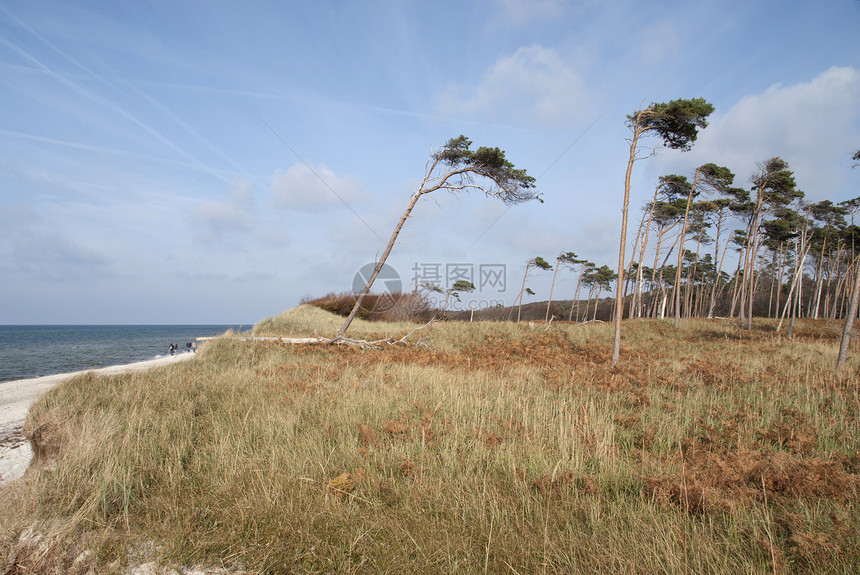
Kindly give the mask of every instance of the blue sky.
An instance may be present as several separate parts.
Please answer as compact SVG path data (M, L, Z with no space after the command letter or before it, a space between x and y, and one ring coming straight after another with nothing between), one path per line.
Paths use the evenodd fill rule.
M487 0L416 2L66 2L6 0L0 12L0 323L250 323L295 306L301 297L351 289L354 273L379 253L422 175L430 152L461 133L476 144L504 148L509 159L536 177L545 202L509 207L477 195L441 194L421 201L389 262L401 275L405 288L450 264L479 273L480 266L505 265L507 289L496 283L473 296L474 303L515 300L526 260L538 255L551 260L561 251L573 251L601 265L616 266L627 145L626 115L651 102L704 96L717 109L690 153L660 149L634 166L631 229L660 174L689 174L706 161L728 166L745 187L759 162L777 155L788 161L808 199L840 201L860 195L860 170L852 170L850 156L860 145L860 1L790 2ZM576 277L560 273L555 298L570 298ZM538 300L546 300L551 273L528 281Z

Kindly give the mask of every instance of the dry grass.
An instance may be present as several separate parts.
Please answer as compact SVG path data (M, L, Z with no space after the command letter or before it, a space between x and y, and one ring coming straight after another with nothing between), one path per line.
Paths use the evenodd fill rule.
M609 368L611 325L534 327L507 323L442 323L420 333L420 346L372 350L217 340L200 352L199 360L158 371L108 378L80 377L50 392L31 412L27 427L41 455L30 474L0 494L0 525L7 571L16 572L120 572L133 562L224 567L234 572L389 573L850 573L860 572L860 394L860 364L855 353L846 371L832 369L837 343L827 322L800 322L791 343L776 335L767 321L749 333L722 321L689 322L676 332L670 324L647 320L627 323L622 367ZM304 306L255 326L271 335L310 335L335 330L340 319ZM410 331L415 324L356 324L356 335L388 335Z

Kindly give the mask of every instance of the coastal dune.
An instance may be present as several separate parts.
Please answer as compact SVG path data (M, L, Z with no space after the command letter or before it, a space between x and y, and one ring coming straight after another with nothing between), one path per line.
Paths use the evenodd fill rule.
M168 356L127 364L110 366L103 368L66 373L0 383L0 485L22 477L30 463L33 455L29 442L24 438L22 430L29 408L39 396L63 381L82 374L89 373L108 376L149 369L173 363L190 360L195 357L195 353L181 353L173 356Z

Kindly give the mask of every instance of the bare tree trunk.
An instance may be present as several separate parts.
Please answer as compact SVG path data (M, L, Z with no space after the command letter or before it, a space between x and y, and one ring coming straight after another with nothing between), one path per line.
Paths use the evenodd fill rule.
M529 268L532 262L530 259L527 263L526 269L524 275L523 283L519 297L519 305L518 309L517 322L520 322L521 314L521 310L526 280Z
M825 300L825 317L831 319L835 319L835 310L837 302L836 294L832 293L832 283L834 275L838 274L839 263L841 259L844 246L841 242L837 246L837 252L835 258L830 258L830 264L828 268L827 281L825 291L826 295ZM837 287L838 289L838 280Z
M721 257L719 259L719 263L716 271L716 275L714 287L711 293L711 300L709 305L708 318L712 318L716 302L717 292L717 287L720 282L724 259L730 245L730 241L727 241ZM719 251L719 235L722 218L719 219L717 230L717 238L715 241L716 245L715 250L715 264L716 264Z
M643 273L642 267L645 253L650 234L650 230L653 219L653 215L660 185L659 184L655 190L654 197L652 201L647 223L644 229L644 237L640 245L637 273L633 297L630 304L630 313L629 315L632 319L635 309L637 317L641 317L641 301Z
M811 315L814 319L818 319L818 314L820 305L821 291L823 283L822 271L823 267L824 256L827 240L826 236L825 236L816 271L816 285L815 283L816 294Z
M675 310L674 327L679 328L681 310L681 293L680 284L681 280L684 250L684 245L687 228L689 212L700 174L700 169L697 169L695 174L694 181L689 192L686 204L681 233L678 261L676 273L674 297Z
M611 364L614 368L618 363L620 358L621 336L621 326L623 314L623 291L621 287L624 281L624 266L627 230L628 213L630 194L630 183L633 166L636 159L636 151L638 140L641 134L640 124L642 113L638 112L633 129L633 137L630 145L628 165L626 172L624 186L624 193L622 209L621 235L619 248L618 275L616 285L616 298L615 323L613 349Z
M779 270L777 278L776 301L775 312L778 316L779 313L781 297L782 280L785 272L785 262L787 258L787 251L784 240L780 245Z
M688 318L697 314L693 307L693 301L696 289L695 281L695 276L697 269L704 229L704 219L697 238L696 252L693 265L688 275L687 287L685 289L686 296L685 299L685 308L684 317ZM697 305L700 300L700 296L696 296L695 298ZM693 286L691 290L690 286Z
M559 266L561 259L558 257L556 267L554 271L552 283L548 301L545 322L549 325L550 307L552 302L552 298L554 287L554 285L558 271Z
M624 283L624 290L622 300L627 296L630 280L632 273L632 267L636 257L636 253L638 249L642 234L645 218L644 214L643 214L636 237L633 248L631 252L631 257L626 269L626 279ZM628 317L632 318L632 307L631 308ZM620 284L616 287L620 290ZM630 305L632 306L632 300ZM623 311L622 316L623 318Z
M640 288L638 283L641 277L641 271L642 257L648 237L651 218L649 214L647 225L645 222L645 216L644 213L640 226L630 263L628 268L632 270L633 261L636 259L636 252L638 247L640 255L635 279L633 279L633 293L629 305L628 317L633 319L635 311ZM653 206L650 212L653 213ZM626 295L626 285L625 287L625 297Z
M755 291L755 262L758 252L757 237L753 239L752 246L754 250L750 258L750 269L748 301L747 327L748 331L752 329L752 320Z
M373 283L384 266L386 261L396 242L398 236L408 218L424 191L420 190L413 194L412 198L394 230L384 251L367 282L365 287L359 295L355 303L353 308L343 324L339 329L337 333L338 337L343 336L354 319Z
M580 290L582 275L584 268L584 264L582 264L580 269L580 273L575 291L574 297L574 301L572 302L568 321L571 321L572 319L574 307L576 308L576 314L577 322L579 319L579 302Z
M796 255L797 259L795 271L792 280L786 304L776 330L779 333L783 322L790 305L794 315L796 307L799 303L798 300L800 292L799 287L799 281L802 277L803 267L803 263L809 251L809 247L806 243L805 233L801 238L799 246L796 246Z
M855 280L851 299L841 340L837 361L837 367L843 366L846 362L852 335L854 321L858 314L858 304L860 304L860 257L858 260L855 275Z
M834 319L842 318L846 310L850 296L850 292L846 293L846 287L850 284L854 274L852 273L854 262L853 257L847 261L845 273L839 274L840 278L837 282L835 298L836 303L834 306Z

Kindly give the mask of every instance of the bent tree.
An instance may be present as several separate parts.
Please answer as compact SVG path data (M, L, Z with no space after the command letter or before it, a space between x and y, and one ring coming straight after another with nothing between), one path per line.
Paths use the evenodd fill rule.
M527 261L524 275L523 284L519 296L519 302L517 318L517 322L519 322L521 317L521 311L524 292L528 291L529 295L534 295L533 291L526 287L526 281L530 268L533 267L539 268L545 270L551 270L552 266L543 258L541 256L537 256Z
M802 197L802 192L796 189L796 183L787 163L779 157L774 157L759 165L759 172L751 178L756 197L749 220L743 257L743 272L740 297L739 320L743 327L746 313L746 329L751 330L755 285L756 259L761 246L759 241L761 221L766 209L772 210L789 204L795 199Z
M550 321L550 307L551 307L555 281L559 270L563 265L571 268L575 265L584 262L584 260L579 260L577 255L573 252L561 252L557 258L557 263L554 272L547 307L545 321L548 325Z
M691 148L697 137L698 129L707 127L707 118L714 110L713 106L702 98L672 100L667 103L652 103L647 108L638 110L627 117L627 125L633 133L630 142L629 159L625 179L617 282L616 286L615 329L612 366L616 366L620 358L621 322L624 313L623 304L623 291L618 288L624 284L624 265L631 176L634 162L639 159L638 152L639 139L649 135L656 135L661 138L665 147L686 151Z
M495 197L507 204L518 204L534 199L541 201L540 196L534 191L535 179L523 169L517 169L505 156L505 152L497 148L480 147L476 150L471 149L472 141L461 135L451 139L428 159L421 185L412 195L409 203L392 233L387 245L362 291L358 296L352 310L337 333L338 338L345 334L386 261L405 223L421 197L442 189L453 192L462 191L481 191L487 196Z
M440 315L444 318L447 311L449 301L452 296L459 302L460 301L459 292L471 293L476 289L473 283L466 280L457 280L450 289L444 290L441 287L429 282L425 282L418 286L439 294L445 294L444 304Z
M733 182L734 174L727 168L712 163L708 163L701 166L696 170L693 183L689 188L689 192L687 196L678 252L678 261L676 272L674 296L674 329L679 327L681 312L681 276L683 264L684 244L687 232L689 216L693 198L702 193L697 189L701 178L706 186L711 189L725 189Z

